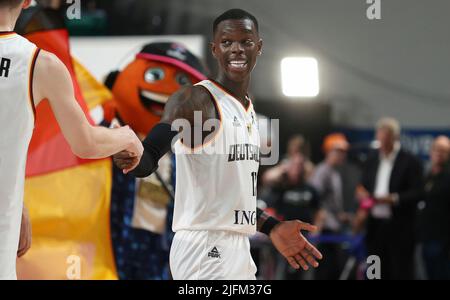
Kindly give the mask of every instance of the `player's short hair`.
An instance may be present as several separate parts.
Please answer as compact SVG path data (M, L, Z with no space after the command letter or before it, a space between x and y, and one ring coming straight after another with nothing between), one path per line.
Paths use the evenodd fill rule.
M20 5L23 1L24 0L0 0L0 8L11 7L16 7Z
M255 16L244 10L235 8L236 9L231 9L226 11L216 18L213 24L213 34L215 34L218 26L222 21L229 20L241 20L245 19L250 20L253 22L257 32L259 32L259 25L257 20Z

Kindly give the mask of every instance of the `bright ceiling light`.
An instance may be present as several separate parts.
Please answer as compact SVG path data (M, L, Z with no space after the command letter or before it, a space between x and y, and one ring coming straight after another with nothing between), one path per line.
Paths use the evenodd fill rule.
M311 57L288 57L281 60L282 82L282 90L284 95L290 97L316 97L319 93L319 85L318 64L316 59Z

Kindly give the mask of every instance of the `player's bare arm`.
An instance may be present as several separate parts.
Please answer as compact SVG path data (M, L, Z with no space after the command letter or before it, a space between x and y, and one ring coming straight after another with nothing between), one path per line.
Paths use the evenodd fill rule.
M142 146L139 140L132 130L127 127L112 129L93 126L89 123L80 107L74 97L74 90L71 77L65 65L54 55L42 50L37 59L33 83L33 93L36 107L43 99L48 99L50 105L53 111L64 136L67 140L73 152L80 157L92 159L107 157L113 154L126 149L134 156L140 157L143 151Z
M166 104L163 116L160 123L152 129L148 136L143 142L144 148L144 154L139 164L131 175L138 177L147 177L156 170L160 158L170 151L171 145L175 138L182 137L184 142L188 140L192 142L185 144L189 147L194 147L207 141L209 137L213 135L215 128L211 131L207 131L203 130L203 124L211 119L218 119L218 115L209 93L202 87L193 86L183 88L179 91L171 96ZM125 150L113 156L115 164L122 170L127 170L130 164L136 163L136 159L132 157ZM173 123L183 120L189 125L188 132L183 132L187 128L174 128ZM195 141L194 134L195 131L202 132L202 137L201 141ZM196 112L202 117L195 117Z

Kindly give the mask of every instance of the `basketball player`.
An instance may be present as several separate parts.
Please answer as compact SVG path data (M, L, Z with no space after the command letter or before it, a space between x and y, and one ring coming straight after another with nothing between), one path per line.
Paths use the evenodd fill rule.
M255 279L256 267L251 257L248 237L258 230L269 235L274 245L295 269L308 269L308 264L317 267L321 254L301 235L300 230L315 231L314 226L298 221L279 222L256 208L256 181L259 164L259 134L256 122L256 115L247 93L250 81L250 75L262 50L262 41L259 36L257 18L240 9L233 9L224 13L215 20L213 28L214 39L211 45L212 54L218 62L219 72L215 80L205 80L192 87L186 87L170 97L161 122L149 134L144 143L144 154L138 166L131 174L140 177L149 176L158 167L158 161L171 147L171 140L180 133L171 130L175 121L187 120L193 131L212 120L218 120L212 131L202 131L204 137L198 142L195 138L195 134L183 131L173 147L176 157L176 189L173 228L175 234L170 255L170 266L174 279L192 280L221 279ZM115 162L120 169L126 169L137 160L129 157L125 151L114 156ZM195 118L195 112L201 112L202 118ZM222 153L216 149L226 149Z
M142 144L134 133L127 127L112 129L91 126L74 97L74 90L71 77L64 64L53 55L45 51L41 51L32 43L12 31L22 9L30 5L31 0L0 0L0 146L0 279L16 279L16 273L15 263L17 255L23 255L30 243L22 243L19 250L19 234L21 227L21 216L23 209L23 202L25 171L27 152L34 126L34 107L38 105L42 99L48 99L64 136L67 140L75 154L82 158L94 159L107 157L122 150L130 151L132 157L139 159L143 151ZM29 239L30 229L24 224L23 236L25 240ZM135 167L130 163L130 169Z

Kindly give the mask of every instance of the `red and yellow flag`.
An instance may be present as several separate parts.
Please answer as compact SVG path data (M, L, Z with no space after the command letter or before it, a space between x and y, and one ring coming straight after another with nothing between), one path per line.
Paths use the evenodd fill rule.
M113 257L109 222L111 182L112 175L110 159L92 161L79 159L71 151L61 132L48 102L44 100L37 108L36 124L28 155L25 190L25 204L29 210L32 223L33 233L32 249L17 262L18 279L117 279ZM24 35L31 41L44 50L54 53L66 66L72 76L76 99L91 123L85 99L86 95L94 105L110 98L110 94L104 86L94 80L87 70L77 63L76 71L71 57L67 30L63 28L47 28ZM84 89L80 88L80 79Z

